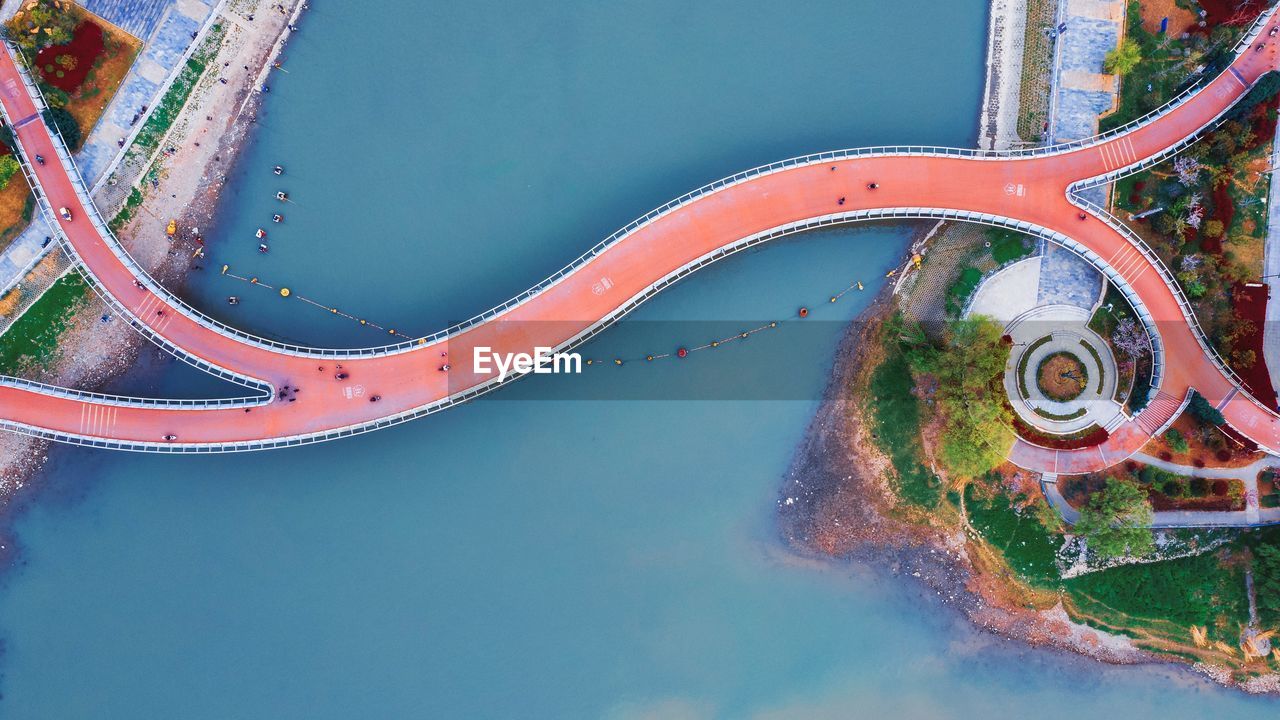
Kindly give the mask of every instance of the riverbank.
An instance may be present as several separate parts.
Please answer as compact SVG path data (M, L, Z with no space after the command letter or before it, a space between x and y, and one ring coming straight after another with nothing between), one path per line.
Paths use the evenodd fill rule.
M1153 661L1157 657L1134 646L1127 638L1104 633L1072 621L1059 603L1042 610L1030 607L1047 601L1042 594L1021 585L999 560L986 554L958 527L958 518L939 518L901 503L889 481L893 465L877 445L862 403L875 400L868 395L871 374L884 358L881 337L885 322L898 310L892 286L886 288L850 327L837 350L830 381L819 408L795 454L780 493L778 515L782 537L795 550L807 556L877 565L897 576L914 577L943 601L979 626L1003 636L1038 645L1069 650L1111 663L1126 664Z
M1158 663L1190 666L1219 683L1255 693L1280 693L1280 677L1263 662L1246 668L1235 645L1235 603L1242 590L1225 574L1229 591L1216 584L1205 563L1169 560L1153 570L1107 571L1086 581L1070 580L1054 564L1062 561L1063 530L1058 520L1037 514L1044 506L1035 476L1006 466L971 484L948 479L933 461L939 432L935 392L918 384L887 322L902 308L908 319L941 328L943 302L958 282L959 269L947 262L980 250L982 238L965 240L963 226L948 226L914 244L913 251L925 256L926 273L907 273L898 286L907 290L900 299L886 290L849 329L840 346L823 400L794 456L779 497L778 518L781 536L798 554L843 563L868 563L919 580L928 591L983 629L1035 646L1059 648L1113 664ZM1037 59L993 44L1007 42L1009 15L1019 3L993 0L985 98L980 120L979 145L1000 148L1000 123L1017 117L1017 96L1000 79L1017 76L1016 69ZM1207 564L1237 565L1249 556L1247 539L1238 539L1219 553L1201 555ZM1156 607L1141 608L1144 582L1176 589ZM1205 594L1206 600L1184 603L1175 590ZM1211 626L1214 639L1207 645L1195 636ZM885 381L885 368L901 376L896 384ZM887 438L890 426L901 427L903 437ZM1106 600L1126 595L1122 604L1109 606ZM938 313L920 313L920 306L936 306ZM1001 61L1017 55L1011 67L1000 67Z
M981 149L1005 150L1019 142L1018 121L1025 46L1024 38L1027 20L1027 0L991 0L987 47L986 76L982 108L980 114L978 144Z
M166 133L145 179L155 180L141 190L141 202L132 209L132 219L117 232L122 243L145 269L172 290L180 291L191 270L201 270L198 236L210 234L216 219L221 182L232 169L255 124L263 97L259 90L305 5L305 0L293 0L277 10L279 3L266 0L240 0L224 5L218 22L226 24L217 52ZM162 353L118 319L100 298L90 293L71 317L58 342L58 352L45 366L31 369L26 376L40 382L97 391L131 368L142 352ZM34 479L48 459L48 442L6 432L0 435L0 518L7 520L30 495ZM172 242L164 231L169 219L175 219L185 231ZM14 542L0 537L0 563L13 551Z

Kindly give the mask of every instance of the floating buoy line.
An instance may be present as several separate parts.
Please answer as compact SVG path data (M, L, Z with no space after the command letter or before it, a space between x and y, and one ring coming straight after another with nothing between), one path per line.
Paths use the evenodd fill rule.
M358 317L298 294L286 287L277 287L266 283L255 277L247 277L231 272L229 266L224 264L221 271L223 276L247 283L271 291L277 292L280 297L285 299L292 298L314 306L331 314L343 317L358 323L363 326L369 327L403 339L412 340L417 339L420 344L426 341L406 335L394 329L363 318ZM238 297L235 302L229 304L238 304Z
M683 359L688 357L691 353L720 348L733 341L744 340L758 333L779 328L783 321L772 321L762 325L742 330L738 333L692 346L679 346L673 351L647 354L641 357L612 357L612 365L623 366L632 361L650 362L673 358ZM221 275L275 292L282 298L294 298L334 315L343 317L368 327L408 340L415 340L420 344L425 344L425 338L415 338L369 320L355 316L293 292L287 287L276 287L263 282L256 277L245 277L230 271L229 265L223 265ZM862 281L856 281L828 298L828 305L836 303L849 292L865 290ZM792 320L807 319L814 311L806 306L800 306ZM608 364L607 360L583 357L584 364L588 366ZM920 267L919 255L912 258L914 267ZM884 277L891 278L898 274L898 270L892 270Z

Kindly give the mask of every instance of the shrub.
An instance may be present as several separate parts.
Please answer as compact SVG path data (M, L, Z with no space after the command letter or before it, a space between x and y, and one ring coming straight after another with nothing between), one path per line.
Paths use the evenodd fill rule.
M20 169L19 163L13 155L7 155L0 158L0 190L7 188L8 185L12 178Z
M1177 453L1185 453L1189 451L1188 442L1181 432L1175 428L1171 428L1164 434L1164 439L1170 448Z
M1206 497L1209 493L1210 489L1209 480L1199 477L1193 477L1189 483L1189 494L1193 497L1201 498Z
M1188 408L1192 415L1204 423L1215 425L1220 425L1224 423L1225 419L1220 411L1209 403L1200 393L1193 391L1193 395Z
M63 108L52 107L43 111L43 119L50 128L55 129L61 134L70 151L74 152L80 148L82 141L81 129L73 116Z
M79 18L74 6L61 0L30 0L19 9L5 25L7 37L20 47L31 52L47 46L68 44L72 39L75 27L79 24Z

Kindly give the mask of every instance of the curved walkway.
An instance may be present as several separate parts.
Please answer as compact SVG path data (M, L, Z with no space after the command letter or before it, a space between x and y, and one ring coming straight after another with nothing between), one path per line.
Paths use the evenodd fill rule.
M364 351L325 351L266 342L203 317L142 273L97 215L69 156L39 118L39 99L9 52L0 57L0 106L14 128L23 154L61 160L30 169L44 209L69 207L75 219L57 222L63 241L85 267L99 290L134 326L185 359L255 389L255 395L229 403L184 403L98 396L7 379L0 383L0 427L61 441L133 450L201 452L253 449L318 441L383 427L465 401L500 384L495 374L468 367L473 348L487 346L499 353L529 353L536 347L563 349L583 342L674 281L737 250L803 229L858 220L936 216L1007 225L1074 248L1104 270L1120 289L1133 297L1145 322L1161 329L1156 357L1162 394L1181 399L1192 386L1221 408L1235 426L1268 448L1280 448L1280 418L1239 390L1204 342L1171 275L1115 221L1094 210L1085 215L1069 196L1072 191L1146 166L1184 147L1243 95L1258 77L1280 64L1280 50L1270 41L1263 52L1241 52L1228 71L1125 131L1053 149L1003 153L934 148L883 148L821 154L779 163L730 177L666 205L632 224L541 285L465 324L409 343ZM1010 451L1012 459L1032 469L1091 468L1134 452L1172 415L1137 419L1118 428L1106 447L1068 453L1019 444ZM1244 47L1274 23L1272 9L1248 32ZM281 400L278 389L300 388L294 402ZM454 369L439 372L443 352Z

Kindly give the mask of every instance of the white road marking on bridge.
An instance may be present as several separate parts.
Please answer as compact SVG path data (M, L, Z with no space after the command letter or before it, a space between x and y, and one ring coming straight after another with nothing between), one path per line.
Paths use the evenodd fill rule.
M358 398L363 397L364 391L363 385L357 384L344 387L343 389L343 393L347 400L352 400Z
M601 279L592 285L592 292L596 295L601 295L606 291L613 287L613 283L609 277L602 277Z

